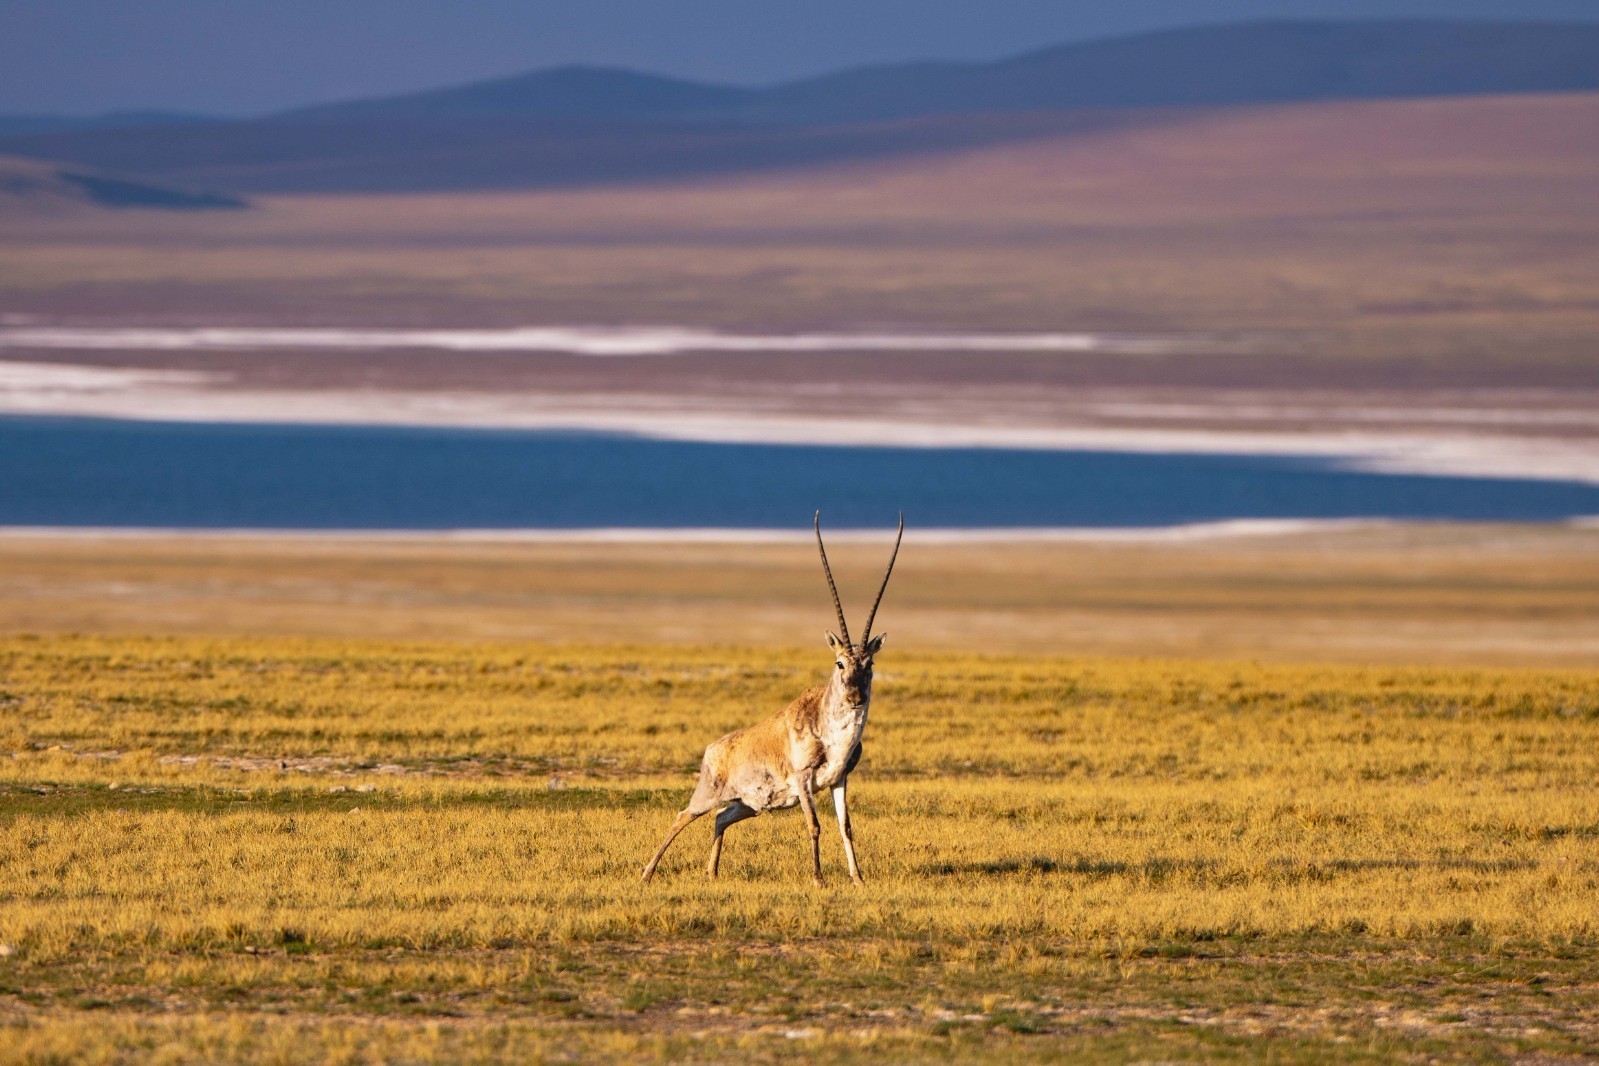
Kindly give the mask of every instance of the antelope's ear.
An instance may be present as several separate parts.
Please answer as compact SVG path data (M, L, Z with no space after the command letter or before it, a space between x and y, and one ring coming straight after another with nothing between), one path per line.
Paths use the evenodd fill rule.
M843 642L836 634L829 630L825 633L829 647L836 651L844 646Z
M879 652L886 638L886 632L871 638L867 644L865 650L868 655L874 655Z

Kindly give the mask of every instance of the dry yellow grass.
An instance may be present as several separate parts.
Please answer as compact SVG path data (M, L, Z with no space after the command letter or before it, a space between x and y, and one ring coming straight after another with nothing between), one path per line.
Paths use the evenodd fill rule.
M819 652L691 647L455 646L232 638L49 637L1 641L0 942L0 1003L11 1059L267 1059L587 1058L1036 1059L1069 1053L1130 1057L1252 1058L1262 1035L1279 1059L1453 1057L1590 1050L1596 1037L1599 862L1599 676L1590 671L1509 671L995 657L886 650L863 764L852 790L868 887L850 890L829 839L827 891L807 885L801 821L780 814L735 827L718 883L698 872L707 831L687 833L649 888L636 872L686 791L700 746L778 705L825 666Z

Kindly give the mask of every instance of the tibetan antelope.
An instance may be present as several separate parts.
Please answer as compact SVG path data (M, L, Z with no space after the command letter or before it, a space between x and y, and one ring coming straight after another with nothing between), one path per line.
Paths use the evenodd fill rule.
M827 685L806 689L784 710L758 724L723 736L705 750L694 794L641 874L647 884L673 841L692 821L720 807L705 873L717 877L724 831L735 823L765 812L801 806L810 832L814 881L821 886L820 829L813 793L830 788L852 882L865 883L857 861L847 803L847 777L859 762L871 693L873 658L882 646L886 634L872 638L871 627L893 569L904 530L902 515L892 555L859 644L852 642L823 544L818 511L814 525L822 564L832 595L841 635L828 631L826 637L836 661Z

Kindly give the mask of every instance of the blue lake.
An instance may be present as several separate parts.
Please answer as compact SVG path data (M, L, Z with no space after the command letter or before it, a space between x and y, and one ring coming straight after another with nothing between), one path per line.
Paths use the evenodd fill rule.
M1013 450L784 446L674 442L614 435L378 427L235 425L0 417L0 525L141 526L203 528L380 529L651 527L804 528L819 507L833 528L889 525L900 508L917 527L1157 526L1237 518L1401 518L1540 522L1599 512L1599 486L1560 482L1384 475L1346 471L1320 459Z

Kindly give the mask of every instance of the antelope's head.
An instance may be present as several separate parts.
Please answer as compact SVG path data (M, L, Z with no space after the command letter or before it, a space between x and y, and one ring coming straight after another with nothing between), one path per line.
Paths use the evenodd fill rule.
M840 598L830 568L820 530L820 511L815 515L815 528L821 560L835 606L839 627L839 633L828 631L826 635L827 643L835 658L835 677L832 683L837 685L845 702L854 709L867 705L870 697L874 657L883 645L886 635L871 636L871 628L892 572L903 535L904 523L901 514L895 545L877 596L867 620L864 635L858 644L851 640Z

